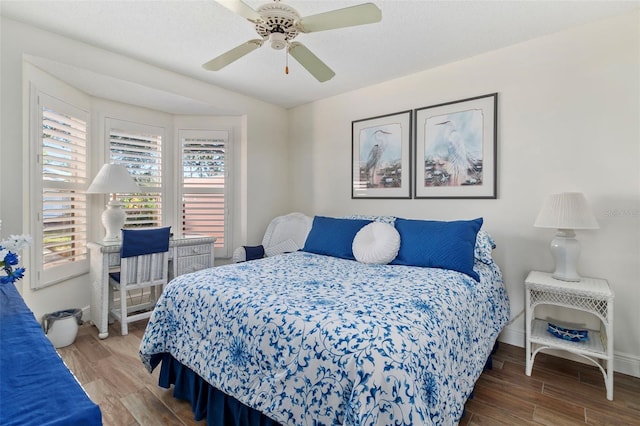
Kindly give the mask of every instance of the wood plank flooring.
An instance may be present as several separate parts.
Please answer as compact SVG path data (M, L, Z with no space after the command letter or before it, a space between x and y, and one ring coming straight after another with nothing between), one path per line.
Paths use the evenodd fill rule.
M478 380L473 398L466 405L466 415L459 425L489 425L493 426L542 425L560 426L581 425L640 425L640 379L616 373L614 380L614 401L607 401L602 374L594 367L544 354L537 355L531 378L524 374L525 361L523 348L501 344L494 358L493 369L484 372ZM147 372L138 357L138 347L147 322L144 320L130 325L128 336L121 337L118 322L110 327L110 338L103 340L98 339L96 328L88 324L81 326L74 344L57 350L95 403L100 405L105 426L152 425L205 425L205 421L195 422L189 403L173 399L172 391L157 387L158 368L153 374Z

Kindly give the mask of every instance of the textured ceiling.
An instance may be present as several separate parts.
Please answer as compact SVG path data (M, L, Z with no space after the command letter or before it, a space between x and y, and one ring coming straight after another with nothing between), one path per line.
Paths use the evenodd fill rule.
M71 1L13 1L1 0L0 13L4 16L152 64L172 71L287 108L417 72L596 20L620 14L640 6L638 1L431 1L372 0L382 11L382 22L374 24L300 35L295 40L303 43L337 73L329 82L319 83L291 58L289 62L290 74L285 76L284 70L286 58L284 52L272 50L267 44L218 72L205 71L201 65L216 56L250 39L257 38L251 23L212 0L152 1L75 0ZM323 0L291 0L284 2L305 16L359 4L364 1ZM254 9L268 1L245 0ZM97 80L87 78L86 84Z

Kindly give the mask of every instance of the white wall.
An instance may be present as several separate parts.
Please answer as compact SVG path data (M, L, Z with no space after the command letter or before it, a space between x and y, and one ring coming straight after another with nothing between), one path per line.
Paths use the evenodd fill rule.
M615 345L617 370L640 376L640 136L639 126L640 72L640 19L637 11L624 16L584 26L448 65L295 108L290 111L290 136L292 157L293 209L313 214L339 215L352 213L383 214L426 219L460 219L484 216L486 228L498 242L495 257L502 269L511 300L512 316L516 318L524 306L523 280L531 269L552 271L553 262L548 245L555 231L534 228L533 223L546 194L567 191L580 191L585 193L600 224L600 230L577 232L583 248L580 263L581 275L607 278L615 293ZM498 92L498 200L351 200L351 121L485 94ZM524 320L517 317L501 339L524 345Z
M271 218L289 211L287 160L287 111L281 108L112 53L19 23L2 16L0 44L0 153L0 217L2 221L2 236L29 232L29 212L26 205L27 175L23 174L25 154L23 150L28 142L27 125L28 110L23 95L23 88L26 84L24 73L24 60L36 57L89 71L92 76L108 76L107 81L125 81L128 87L146 93L166 94L163 98L175 97L184 100L192 99L194 104L210 105L238 119L233 121L241 124L241 135L236 135L240 142L235 151L238 160L234 172L235 193L232 200L236 214L234 218L234 247L248 240L259 241ZM38 319L45 313L72 307L84 307L89 305L89 277L84 276L40 290L32 291L29 286L29 268L25 277L19 284L24 298Z

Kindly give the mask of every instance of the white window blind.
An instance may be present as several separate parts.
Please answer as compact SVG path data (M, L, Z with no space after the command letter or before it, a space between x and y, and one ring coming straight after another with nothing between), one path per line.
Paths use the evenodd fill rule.
M109 132L109 141L110 159L112 163L124 166L129 172L143 191L136 194L121 194L117 196L127 214L125 228L148 227L162 226L162 129L142 132L115 128L111 128Z
M228 180L228 153L229 131L199 130L181 130L179 134L181 145L181 192L182 206L181 214L183 235L200 235L217 237L215 245L216 255L223 257L229 257L230 253L228 233L229 235L228 194L229 189Z
M38 97L39 127L41 134L36 162L41 171L40 194L40 206L36 220L36 237L33 242L37 253L42 253L41 258L36 263L36 288L55 283L84 273L88 270L87 237L87 206L84 191L87 184L87 129L88 113L49 96L40 93Z

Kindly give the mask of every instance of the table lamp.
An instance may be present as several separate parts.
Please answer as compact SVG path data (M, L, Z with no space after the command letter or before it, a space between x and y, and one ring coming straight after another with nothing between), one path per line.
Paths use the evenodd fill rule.
M534 226L542 228L554 228L558 230L554 238L551 242L551 251L555 260L555 271L551 276L557 280L576 282L581 280L577 272L577 264L580 251L580 245L576 239L574 229L598 229L599 226L583 194L574 192L565 192L567 193L552 194L546 200L536 219Z
M126 212L121 208L122 204L116 198L116 193L135 193L140 192L140 189L125 167L115 164L104 164L90 185L86 192L90 194L111 194L112 196L101 216L106 232L103 242L115 242L120 240L121 230L125 223L126 219Z

